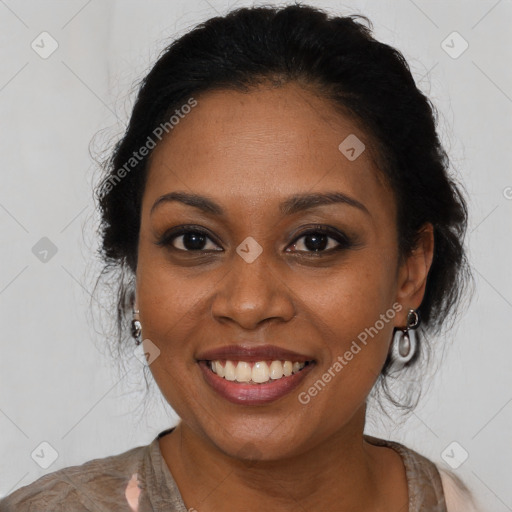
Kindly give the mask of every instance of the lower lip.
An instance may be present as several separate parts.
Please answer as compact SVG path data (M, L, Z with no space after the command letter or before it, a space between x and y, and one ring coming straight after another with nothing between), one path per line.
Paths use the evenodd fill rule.
M199 361L199 365L206 381L220 396L233 403L240 405L264 405L279 399L288 394L298 386L304 379L314 365L314 362L307 365L300 371L287 377L261 384L252 384L238 383L235 381L229 381L215 374L208 366L206 361Z

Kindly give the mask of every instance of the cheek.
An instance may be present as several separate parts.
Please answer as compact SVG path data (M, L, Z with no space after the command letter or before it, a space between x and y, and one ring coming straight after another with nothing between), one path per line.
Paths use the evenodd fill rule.
M165 259L165 250L151 247L149 243L142 241L139 247L137 274L137 290L143 338L151 340L160 350L159 356L151 363L150 368L157 383L168 400L173 402L173 406L179 402L180 397L189 392L182 383L187 379L189 374L197 370L193 356L194 340L199 340L201 336L196 332L203 323L199 317L202 313L201 293L208 287L202 279L202 291L198 286L199 280L193 286L185 271L176 266L172 266Z
M141 278L138 282L138 291L140 315L142 324L143 336L152 339L169 358L181 351L187 346L192 347L190 341L194 340L194 330L199 328L201 323L200 316L204 314L204 299L202 300L201 290L204 294L207 284L203 281L200 289L197 282L193 284L188 280L178 276L177 272L152 268L147 272L141 272Z
M332 388L333 393L344 395L362 396L369 391L377 378L386 358L396 320L397 309L402 308L394 302L394 268L386 263L393 260L366 250L349 265L318 279L305 280L295 288L296 295L302 299L302 317L305 323L312 323L323 354L320 366L325 379L336 383Z
M197 285L191 285L189 279L184 278L179 269L158 262L159 256L149 258L141 247L137 278L137 289L143 338L151 340L160 350L158 357L151 363L150 370L163 396L181 418L191 422L195 420L190 414L193 405L202 402L193 383L200 377L194 357L195 341L200 339L199 329L203 323L199 317L202 308L201 295ZM203 294L206 287L203 279Z
M155 246L147 237L141 236L139 247L137 274L137 292L142 323L160 329L166 329L170 330L174 327L178 328L182 325L181 318L185 323L200 298L200 292L197 288L197 277L200 272L192 267L188 268L171 264L165 248ZM207 286L203 283L203 293Z

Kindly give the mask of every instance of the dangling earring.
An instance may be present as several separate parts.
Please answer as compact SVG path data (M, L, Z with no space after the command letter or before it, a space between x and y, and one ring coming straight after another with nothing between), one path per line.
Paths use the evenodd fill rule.
M407 316L407 324L404 329L400 328L396 331L394 340L393 341L393 347L394 357L400 364L404 365L412 359L416 351L417 347L416 338L413 332L409 333L409 330L415 330L420 324L420 318L418 310L410 309Z
M135 338L135 342L137 346L141 344L142 340L141 339L141 334L142 328L141 323L139 319L139 310L135 310L134 308L132 314L133 318L131 324L131 333L133 338Z

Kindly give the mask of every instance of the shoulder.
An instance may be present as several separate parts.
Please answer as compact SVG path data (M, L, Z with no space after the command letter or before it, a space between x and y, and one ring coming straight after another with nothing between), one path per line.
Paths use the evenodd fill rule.
M0 501L0 512L61 512L73 510L73 512L85 512L101 510L127 510L126 504L128 497L126 490L133 481L134 476L140 472L148 446L139 446L117 455L94 459L80 465L66 467L43 476L32 483L18 489Z
M466 485L455 473L441 467L436 463L417 451L399 442L374 437L365 435L365 439L373 444L392 448L400 454L406 470L410 500L410 509L415 510L436 510L440 509L447 512L484 512Z
M447 512L484 512L466 485L456 474L451 471L438 467L442 482L447 508Z

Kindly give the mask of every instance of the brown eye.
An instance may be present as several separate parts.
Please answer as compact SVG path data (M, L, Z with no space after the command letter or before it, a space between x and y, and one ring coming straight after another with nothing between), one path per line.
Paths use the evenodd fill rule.
M297 252L305 252L318 253L325 252L329 253L338 250L350 247L351 243L347 236L340 232L331 228L322 227L318 227L301 234L292 245L295 247ZM302 242L298 242L303 239L305 240Z
M179 229L166 233L157 243L157 245L169 247L178 251L188 252L205 251L209 251L216 250L217 244L213 242L208 233L202 230L195 228L180 227Z

